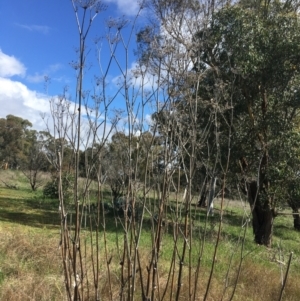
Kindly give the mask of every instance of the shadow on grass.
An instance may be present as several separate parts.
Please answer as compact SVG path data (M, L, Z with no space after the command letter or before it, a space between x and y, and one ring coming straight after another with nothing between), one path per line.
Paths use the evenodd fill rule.
M24 225L35 227L41 227L54 228L58 228L60 224L60 218L58 214L53 212L41 212L37 213L31 212L13 212L5 210L1 210L0 215L0 221L7 221Z
M0 197L0 220L7 221L30 226L37 227L55 227L59 226L60 222L60 218L57 210L58 206L56 200L56 212L53 210L54 206L54 200L48 200L43 204L41 203L41 199L37 197L30 199L12 198Z
M59 229L61 222L60 214L58 211L58 200L44 199L37 198L29 199L8 199L0 196L0 221L6 221L32 227L54 229ZM231 241L232 243L240 241L243 230L242 226L243 220L241 215L229 212L225 212L223 218L224 229L221 234L221 240ZM105 215L105 230L111 233L120 234L124 233L124 216L116 216L111 213ZM206 219L206 209L197 207L192 209L192 215L195 222L193 234L201 240L204 233L204 226ZM216 209L213 216L207 217L206 240L213 243L217 237L218 227L220 219L220 212ZM91 225L93 232L97 227L101 233L104 229L104 224L102 214L99 223L97 223L97 213L84 214L81 219L82 230L90 231ZM296 231L292 231L290 226L280 224L274 226L274 234L284 240L294 240ZM158 225L156 221L148 215L145 215L142 225L143 231L149 232L154 231ZM163 221L162 229L164 233L172 236L176 228L176 222L174 224L170 215L169 218ZM248 226L246 243L248 248L252 249L253 239L253 235L251 227L251 222ZM73 228L75 217L74 213L68 212L67 219L68 226ZM178 225L184 233L184 224L182 220L182 224Z
M36 227L60 228L61 218L58 209L59 201L55 199L46 199L38 195L36 195L31 198L25 199L0 197L0 221L8 221L29 226ZM223 224L230 227L228 235L233 240L238 240L240 236L239 232L245 221L242 216L233 211L225 210L223 217ZM112 213L105 215L105 229L109 232L123 231L125 216L117 216ZM96 229L96 224L101 232L104 227L102 212L100 214L101 217L98 225L97 220L97 212L89 214L84 213L81 219L81 224L83 229L89 229L92 224L92 229ZM195 222L195 226L198 232L203 230L203 227L206 220L206 208L194 206L193 205L191 215ZM211 233L212 237L214 236L220 219L220 210L214 209L214 216L209 216L207 220L208 222L208 229ZM274 226L274 234L285 239L291 239L294 233L289 233L291 228L280 224ZM170 212L175 210L175 206L168 204L168 217L163 222L167 224L163 226L165 233L173 233L174 226L172 220L172 215ZM143 230L150 231L157 227L156 221L147 213L143 220ZM70 227L74 225L75 216L75 212L68 211L67 222ZM158 201L154 199L149 199L147 205L155 210ZM108 191L103 194L102 198L108 203L111 198L110 192ZM248 226L251 228L251 222Z
M6 221L28 226L41 228L45 227L50 228L59 228L61 223L61 217L58 208L59 201L54 199L45 199L36 197L31 199L21 199L0 197L0 221ZM97 223L97 212L89 213L84 213L81 217L80 215L82 229L89 230L91 225L93 230L97 228L97 224L100 231L104 229L104 224L102 214L100 212L100 222ZM125 220L124 216L118 216L111 213L105 215L105 229L110 232L121 231L123 230L124 220ZM67 215L67 224L72 228L75 220L75 213L70 210ZM145 219L143 223L143 229L151 229L151 223Z

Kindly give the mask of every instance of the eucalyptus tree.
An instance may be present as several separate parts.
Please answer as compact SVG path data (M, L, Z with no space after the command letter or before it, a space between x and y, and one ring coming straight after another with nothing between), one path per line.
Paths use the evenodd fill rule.
M181 160L181 165L187 167L193 146L197 159L197 166L188 182L204 182L208 175L213 182L214 175L222 175L228 161L227 183L238 175L242 190L247 194L251 206L255 241L260 244L270 245L277 205L293 198L293 204L298 203L289 193L289 180L295 179L299 169L298 138L296 125L299 106L299 32L298 1L242 1L233 3L219 2L214 6L207 6L212 14L211 18L202 19L196 26L192 16L197 10L198 1L188 3L191 9L185 15L186 3L170 3L166 1L153 1L153 6L162 23L159 35L154 35L148 40L142 38L145 33L149 38L149 27L139 35L142 46L143 60L152 55L151 67L162 73L157 66L162 62L174 84L168 86L171 108L157 112L154 117L158 120L161 134L171 136L177 146L182 143L184 155ZM184 62L190 61L194 70L187 68L184 74L179 74L179 64L184 60L182 54L188 54ZM197 143L191 146L193 134ZM193 34L192 40L188 33L190 29ZM180 45L178 54L175 45ZM152 47L155 43L161 47ZM234 159L229 160L228 153ZM195 95L190 100L188 95ZM174 121L170 127L170 120Z
M31 122L23 118L12 115L7 115L6 118L0 118L0 152L1 160L7 162L11 167L15 168L19 167L19 164L25 160L25 153L30 144L27 140L28 135L30 135L30 129L32 126Z
M231 171L237 171L236 167L240 167L240 175L243 182L243 189L247 194L251 206L253 219L253 229L256 243L271 246L274 219L276 215L276 208L282 197L287 194L287 187L286 183L290 174L299 170L299 139L295 125L300 104L299 78L300 45L299 16L295 5L296 1L254 1L246 5L243 1L230 6L225 7L214 14L208 27L197 34L196 38L201 41L201 46L196 49L197 68L207 70L213 73L212 90L220 81L224 86L223 100L225 104L231 101L234 107L234 129L232 137L232 153L235 159L230 166Z
M20 168L23 173L28 180L32 190L35 191L36 189L44 184L44 182L40 175L42 172L49 171L50 165L44 152L44 144L42 138L43 134L34 130L28 132L26 140L28 145L24 152L24 158L20 163L19 161Z

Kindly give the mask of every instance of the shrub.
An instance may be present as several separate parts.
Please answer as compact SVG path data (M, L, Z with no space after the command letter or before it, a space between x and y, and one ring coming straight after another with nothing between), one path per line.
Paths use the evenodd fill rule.
M46 183L43 189L43 195L47 198L49 198L58 199L59 197L58 187L59 179L58 175L52 176L52 180ZM70 198L72 194L72 190L74 182L74 176L70 173L63 173L62 176L62 188L64 199L66 200Z

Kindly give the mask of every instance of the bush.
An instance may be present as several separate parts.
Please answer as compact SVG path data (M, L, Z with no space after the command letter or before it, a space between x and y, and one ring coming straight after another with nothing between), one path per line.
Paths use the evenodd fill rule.
M52 177L52 180L46 183L43 189L43 195L47 198L59 199L58 185L59 181L59 177L56 175ZM70 198L72 194L72 190L74 183L74 177L72 174L68 173L63 173L62 176L62 188L64 199L66 200Z

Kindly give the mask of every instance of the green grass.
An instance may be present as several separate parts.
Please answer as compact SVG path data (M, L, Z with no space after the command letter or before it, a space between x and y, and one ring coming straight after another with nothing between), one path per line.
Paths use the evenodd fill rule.
M60 218L58 210L58 200L44 199L41 188L33 193L21 173L10 171L6 174L0 170L0 179L4 178L6 183L17 184L18 189L9 189L0 183L0 300L63 300L64 290L60 254L58 246L60 226ZM275 219L274 226L273 247L269 249L256 245L253 241L253 236L250 220L247 224L245 217L250 215L248 205L241 202L229 200L224 205L224 213L210 296L210 300L219 300L224 290L224 282L227 274L228 287L225 294L227 301L232 290L236 277L240 261L242 257L242 268L234 300L277 300L279 293L281 278L287 268L279 263L287 263L291 250L294 253L287 285L284 297L286 301L298 300L300 291L299 287L300 265L300 233L293 230L293 223L292 216L279 216ZM205 227L206 213L204 209L194 207L191 214L193 221L192 234L191 257L192 266L196 266L203 245L203 254L201 258L201 284L199 290L200 296L204 293L213 258L219 224L220 200L215 203L215 215L209 218ZM111 268L115 277L115 285L118 285L118 276L120 272L120 261L118 249L116 243L117 237L119 242L119 251L122 250L124 234L121 223L112 217L108 217L106 222L107 248L112 259ZM174 249L174 226L169 215L163 228L162 248L159 259L160 281L163 285L166 281L167 274ZM146 215L139 244L143 264L147 265L151 256L151 245L152 225L148 215ZM104 260L104 250L103 225L100 225L100 251L102 260ZM87 247L91 244L89 229L83 229L82 234L83 241ZM176 263L182 253L183 239L181 234L178 241ZM188 255L184 263L183 282L187 282L187 275ZM110 191L104 191L105 200L110 201ZM183 295L188 291L185 283L182 290ZM154 201L150 198L151 208L155 206ZM102 285L105 291L105 275Z

